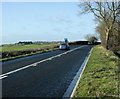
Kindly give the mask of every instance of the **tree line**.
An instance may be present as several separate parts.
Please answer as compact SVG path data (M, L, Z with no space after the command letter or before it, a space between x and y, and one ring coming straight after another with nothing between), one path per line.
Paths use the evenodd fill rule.
M94 14L95 18L95 19L98 23L98 26L96 28L97 33L100 35L101 43L106 49L110 49L115 47L120 46L120 2L83 2L81 3L80 3L79 7L81 8L81 12L79 13L84 14L86 14L92 12Z

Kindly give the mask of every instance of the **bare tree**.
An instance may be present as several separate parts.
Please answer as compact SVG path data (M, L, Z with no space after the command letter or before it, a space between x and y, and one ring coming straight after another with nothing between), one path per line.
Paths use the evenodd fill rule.
M98 26L96 27L96 31L99 35L100 33L100 37L101 43L105 48L106 46L106 38L105 27L105 23L104 22L100 22Z
M96 19L100 22L102 21L103 24L105 24L105 31L104 34L105 32L106 49L108 46L108 42L109 36L111 32L109 32L113 29L114 25L114 24L118 23L118 19L117 18L119 17L120 11L119 12L120 6L120 2L86 2L82 3L79 5L82 10L81 9L81 14L85 14L91 12L95 15Z
M98 37L93 34L87 34L85 37L86 40L92 43L94 43L98 41Z

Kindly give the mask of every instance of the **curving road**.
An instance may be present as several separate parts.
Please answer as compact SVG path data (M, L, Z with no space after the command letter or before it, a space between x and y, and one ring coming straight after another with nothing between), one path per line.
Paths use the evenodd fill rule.
M2 97L42 97L40 98L47 97L62 97L70 84L72 80L76 74L83 62L85 58L86 57L93 46L91 45L77 45L75 46L71 46L71 48L69 51L59 50L48 52L47 53L39 54L23 58L13 60L5 62L3 62L2 67L2 73L0 78L2 81Z

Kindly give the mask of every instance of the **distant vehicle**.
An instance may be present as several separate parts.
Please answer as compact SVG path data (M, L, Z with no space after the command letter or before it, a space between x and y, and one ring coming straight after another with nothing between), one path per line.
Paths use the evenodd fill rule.
M88 45L91 45L92 43L93 42L88 42Z
M69 50L70 48L69 44L65 43L63 43L58 47L62 50Z

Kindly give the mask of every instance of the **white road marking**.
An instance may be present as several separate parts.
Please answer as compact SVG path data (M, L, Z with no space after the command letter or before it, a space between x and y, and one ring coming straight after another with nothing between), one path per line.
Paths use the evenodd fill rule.
M9 77L7 76L0 76L0 80L4 78Z
M51 60L54 58L59 57L63 55L73 51L81 48L86 46L88 45L84 45L79 47L78 47L63 53L57 55L46 59L40 61L26 66L15 70L11 71L7 73L5 73L1 75L0 74L0 79L4 78L11 74L19 71L27 68L33 66L38 66L36 65L46 61Z
M58 55L59 58L61 55Z
M37 63L35 63L31 66L37 66Z

